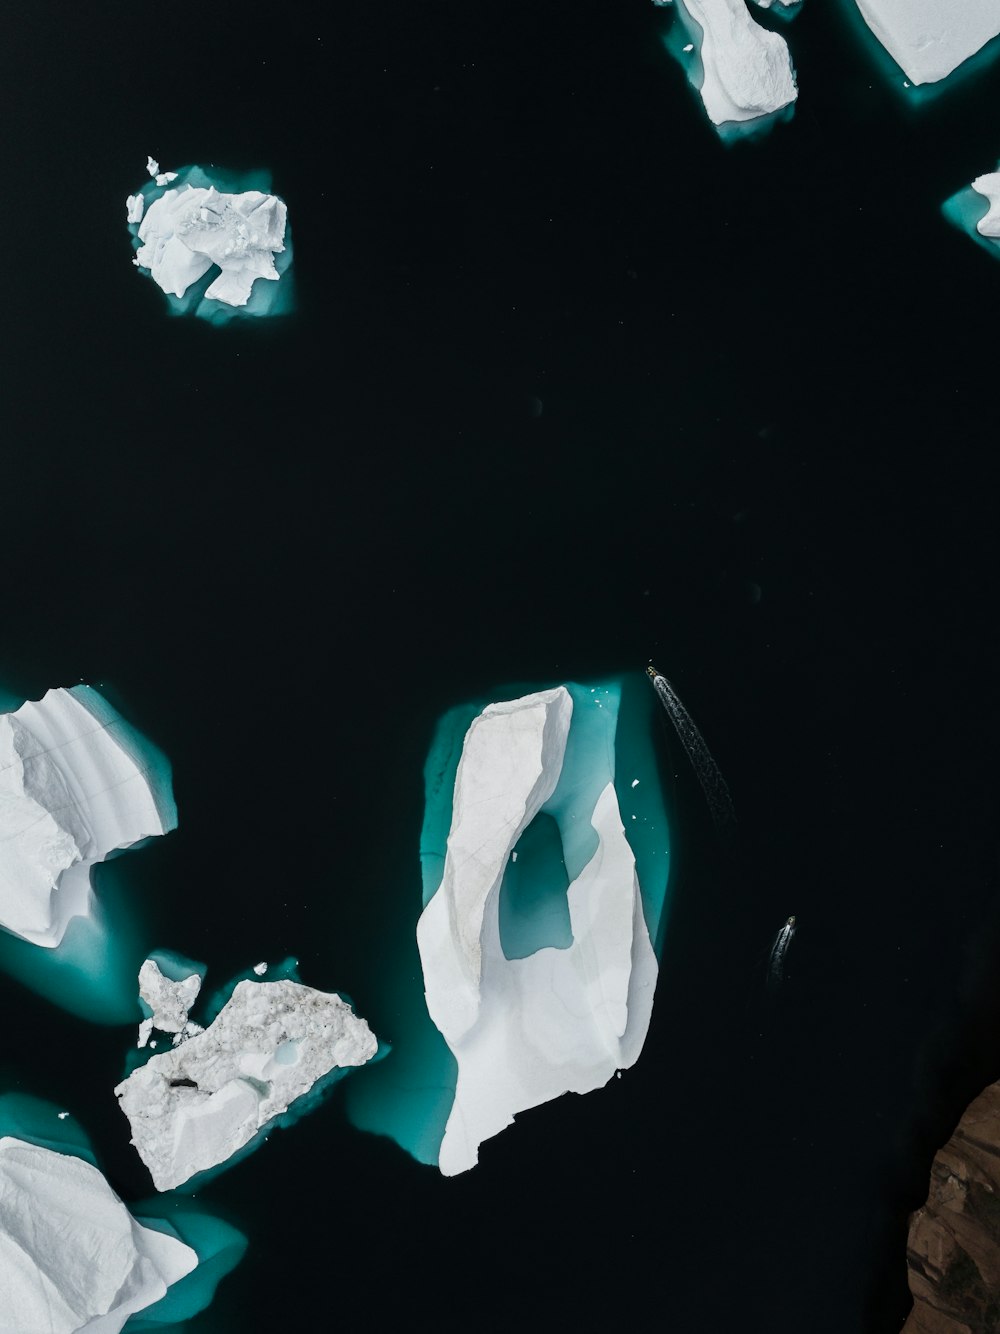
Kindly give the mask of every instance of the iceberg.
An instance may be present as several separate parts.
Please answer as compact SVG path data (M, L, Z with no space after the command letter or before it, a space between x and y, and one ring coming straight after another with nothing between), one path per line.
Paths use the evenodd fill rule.
M291 261L286 202L270 193L270 178L256 178L253 183L266 187L229 190L223 173L194 166L163 174L151 158L147 166L154 181L126 199L127 220L137 248L132 261L150 276L168 296L176 313L190 312L217 322L237 314L255 315L274 314L286 309L288 279L280 300L276 289ZM274 292L264 291L273 283Z
M1000 239L1000 171L980 175L972 182L971 189L988 201L988 208L983 217L979 219L976 225L979 234L990 239Z
M163 1298L169 1288L197 1268L198 1254L176 1237L143 1225L132 1216L96 1167L78 1157L48 1149L9 1135L0 1139L0 1325L17 1334L68 1334L85 1329L96 1334L118 1334L131 1314L144 1310Z
M289 980L266 982L243 980L209 1026L169 1051L152 1057L117 1086L115 1092L132 1129L132 1141L159 1191L170 1190L202 1172L222 1164L256 1140L260 1131L326 1077L366 1063L376 1054L378 1044L368 1025L336 994L321 992Z
M798 95L789 49L784 38L755 22L744 0L675 0L679 31L688 41L680 48L677 30L667 35L666 46L686 69L690 82L698 91L711 121L725 137L768 128L781 113L788 114Z
M153 1028L173 1034L175 1044L201 1031L201 1026L188 1022L188 1014L199 994L205 970L203 966L195 966L192 972L185 967L177 968L168 957L161 957L160 961L151 956L144 961L139 972L139 994L145 1017L140 1025L138 1047L145 1047Z
M456 1175L476 1165L480 1143L510 1125L517 1113L571 1091L583 1094L599 1088L638 1059L649 1024L658 967L637 877L636 858L625 832L614 782L614 748L618 701L609 690L580 691L560 686L485 707L465 734L455 776L451 818L440 882L418 921L417 934L428 1012L458 1064L454 1098L440 1145L438 1165L443 1175ZM527 954L523 940L513 949L505 937L502 906L505 876L523 837L546 812L556 824L565 856L569 937L557 932L556 943L543 943L554 921L552 913ZM654 936L659 915L651 913Z
M874 35L915 86L943 80L1000 33L1000 0L892 0L855 0L861 15Z
M93 905L91 869L114 851L168 831L177 823L171 794L157 789L157 780L128 740L121 718L96 693L85 687L49 690L41 700L27 702L15 711L0 715L0 927L24 940L51 950L60 944L71 918L89 916Z

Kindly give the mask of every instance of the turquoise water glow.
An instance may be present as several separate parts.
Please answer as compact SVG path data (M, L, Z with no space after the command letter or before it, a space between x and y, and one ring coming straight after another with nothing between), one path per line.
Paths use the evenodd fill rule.
M984 236L978 231L977 224L989 211L989 200L969 185L949 197L941 206L944 217L953 225L962 231L990 254L994 258L1000 258L1000 241Z
M597 834L579 811L591 811L611 772L623 823L634 854L644 914L654 949L660 954L667 915L670 851L668 819L654 753L655 701L642 674L632 673L593 685L566 684L575 704L562 772L556 790L518 842L518 863L509 864L500 888L501 933L506 957L524 957L543 944L569 946L567 885L579 876L597 849ZM436 1164L456 1085L457 1064L427 1013L415 929L416 914L409 912L413 924L402 957L396 958L385 985L391 990L395 1019L392 1059L351 1084L346 1097L347 1114L356 1127L391 1137L420 1162ZM450 826L455 777L467 728L490 700L485 698L449 710L438 723L424 767L425 811L420 844L423 907L440 887ZM493 691L491 700L512 699L549 686L517 684ZM523 850L526 866L519 870Z
M214 265L180 297L164 292L171 315L191 315L216 325L227 325L232 319L269 317L293 313L295 302L291 269L293 252L290 223L286 222L283 251L273 256L279 281L260 279L254 282L249 300L244 306L232 306L222 301L205 299L205 292L218 275L219 269ZM271 174L263 169L235 172L217 168L210 163L208 169L193 164L179 168L176 179L161 187L150 177L136 192L145 198L145 210L168 190L215 187L220 193L238 194L253 190L272 194ZM140 224L126 224L132 237L134 252L140 248L139 233Z

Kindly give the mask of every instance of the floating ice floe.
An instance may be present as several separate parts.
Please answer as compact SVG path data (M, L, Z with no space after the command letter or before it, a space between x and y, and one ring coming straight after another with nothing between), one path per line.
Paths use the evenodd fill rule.
M152 956L144 961L139 972L139 996L146 1016L140 1024L138 1044L140 1048L146 1045L154 1028L174 1035L173 1040L175 1044L203 1031L200 1025L189 1022L188 1014L198 996L205 970L203 966L196 966L193 972L183 966L179 967L166 956L161 955L158 959Z
M857 7L869 28L914 85L933 83L945 78L1000 33L1000 0L856 0Z
M148 273L169 298L176 313L193 313L218 322L235 314L262 315L279 313L289 307L278 295L278 284L292 260L285 202L269 192L270 180L259 173L246 175L245 181L234 182L213 168L185 167L179 172L159 173L158 164L150 158L146 168L155 179L126 200L127 217L136 247L133 263ZM267 188L226 189L234 183ZM282 296L287 296L288 279Z
M174 1188L196 1174L222 1164L253 1140L260 1130L332 1072L362 1065L376 1054L377 1042L367 1023L341 998L288 980L265 982L241 981L212 1023L204 1030L133 1071L114 1091L132 1128L132 1141L160 1191Z
M761 26L751 15L744 0L675 0L677 24L666 40L667 47L683 65L690 81L697 90L712 121L722 134L754 132L771 125L780 113L789 114L798 94L788 45L782 36ZM688 39L684 46L679 45L682 36Z
M144 1226L133 1218L97 1168L85 1161L7 1135L0 1139L0 1328L15 1334L65 1334L83 1330L112 1334L120 1331L131 1314L146 1309L164 1297L169 1287L197 1268L198 1254L176 1237Z
M148 768L129 742L128 728L98 693L86 687L49 690L41 700L25 702L17 711L0 715L0 926L28 942L51 949L59 945L72 917L87 917L92 907L91 869L113 851L163 833L176 826L176 812L169 792L158 791Z
M480 1143L510 1125L516 1113L570 1092L584 1093L599 1088L638 1059L648 1028L658 967L644 913L633 851L625 835L614 780L614 742L618 702L602 691L575 704L569 689L561 686L483 708L467 731L455 777L451 824L440 884L419 920L417 934L428 1010L458 1064L454 1098L437 1161L446 1176L474 1167ZM550 812L563 847L568 885L561 903L569 919L556 944L511 946L505 937L500 891L518 843L545 809ZM518 876L525 874L524 857L517 862ZM574 737L577 709L584 715Z

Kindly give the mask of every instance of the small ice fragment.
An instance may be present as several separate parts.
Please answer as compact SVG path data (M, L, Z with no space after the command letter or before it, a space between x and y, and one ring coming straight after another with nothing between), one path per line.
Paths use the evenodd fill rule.
M147 159L146 169L149 175L154 178L159 174L159 163L148 154Z
M153 1027L153 1021L151 1018L142 1021L139 1026L137 1045L140 1049L146 1046L150 1039Z
M70 1114L66 1111L58 1113L58 1119L63 1120L67 1119Z
M133 195L128 195L126 200L127 214L127 222L130 224L140 223L143 215L145 201L143 195L140 193Z
M155 181L156 185L161 187L178 178L177 177L178 173L174 172L167 172L163 173L158 173L155 177Z
M693 43L687 43L683 48L684 53L691 53L694 49Z
M266 962L262 961L254 965L253 970L259 977L265 974L268 966Z
M631 786L633 789L639 785L640 780L636 779L634 779L631 784Z

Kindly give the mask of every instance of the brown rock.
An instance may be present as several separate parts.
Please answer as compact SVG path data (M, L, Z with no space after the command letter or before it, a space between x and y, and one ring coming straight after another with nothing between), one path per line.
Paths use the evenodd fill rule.
M907 1252L909 1285L915 1302L902 1334L1000 1334L1000 1082L990 1086L968 1107L950 1141L936 1154L931 1171L930 1189L925 1205L911 1216Z

